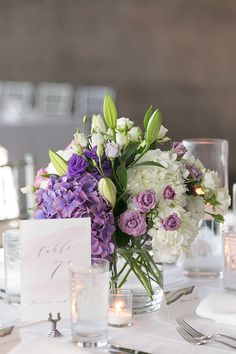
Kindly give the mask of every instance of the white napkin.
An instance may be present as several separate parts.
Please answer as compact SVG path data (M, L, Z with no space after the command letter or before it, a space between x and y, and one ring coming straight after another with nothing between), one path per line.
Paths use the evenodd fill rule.
M197 314L202 317L207 318L214 320L219 323L234 326L236 326L236 295L229 293L224 292L220 293L214 293L208 296L201 301L196 310Z
M85 348L77 348L72 342L68 340L67 342L63 341L63 337L61 338L51 338L43 337L37 338L25 341L15 347L8 354L52 354L56 353L57 354L87 354L96 353L96 351L91 349Z

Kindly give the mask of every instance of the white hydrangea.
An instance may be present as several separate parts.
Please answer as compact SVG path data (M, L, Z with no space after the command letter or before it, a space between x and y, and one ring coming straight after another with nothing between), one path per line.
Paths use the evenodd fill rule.
M198 223L199 223L202 218L203 220L205 208L205 202L203 198L203 197L198 196L194 196L190 195L192 196L187 196L187 205L186 207L188 211L189 211L192 218Z
M139 193L140 191L148 189L153 189L156 193L160 201L164 190L167 185L175 186L173 187L180 190L179 194L182 194L183 179L181 171L181 162L177 161L177 156L174 152L170 151L162 151L159 149L148 151L138 162L151 161L160 163L164 168L155 166L142 166L134 167L128 170L128 185L127 187L130 194L135 195Z
M153 255L156 262L166 263L170 263L175 261L180 256L182 252L188 250L197 233L197 224L194 219L190 218L190 213L184 211L180 216L181 220L181 224L179 229L174 231L165 231L162 226L158 229L154 228L154 227L149 230L148 233L152 238Z

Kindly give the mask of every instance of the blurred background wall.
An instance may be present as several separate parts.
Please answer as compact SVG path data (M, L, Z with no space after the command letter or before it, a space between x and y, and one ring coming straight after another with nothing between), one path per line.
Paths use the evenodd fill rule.
M215 137L228 139L230 144L230 180L236 182L236 164L234 160L236 149L236 47L235 43L236 27L236 0L66 0L0 0L0 79L30 81L36 84L43 81L60 82L68 82L75 86L84 85L109 85L117 89L117 103L120 116L126 116L141 124L143 113L150 104L160 107L164 118L164 125L169 128L169 135L175 139L194 137ZM58 147L62 144L58 136ZM44 142L48 148L50 142Z

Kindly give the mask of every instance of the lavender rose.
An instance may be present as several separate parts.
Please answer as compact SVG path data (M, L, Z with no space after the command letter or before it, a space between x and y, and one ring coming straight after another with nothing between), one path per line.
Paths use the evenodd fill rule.
M78 177L83 173L84 173L89 165L88 163L83 157L76 154L73 154L70 159L68 163L68 175L71 177Z
M172 144L172 148L176 154L177 154L178 158L182 158L184 156L187 151L186 147L184 146L182 142L173 142Z
M200 181L203 176L203 172L195 166L193 165L189 165L185 167L188 169L190 177L197 181Z
M144 234L146 232L147 226L146 222L143 216L139 213L128 209L123 213L120 216L118 224L120 229L125 233L132 236L140 236Z
M171 186L166 186L166 188L164 190L163 195L165 199L172 199L174 198L176 193L175 192Z
M147 213L148 212L152 209L154 209L157 203L157 199L156 194L153 190L147 190L145 191L140 193L136 196L133 199L134 204L138 211L143 213Z
M180 225L181 225L181 221L177 214L175 213L173 213L163 220L162 221L162 225L166 231L174 231L178 229L179 229Z

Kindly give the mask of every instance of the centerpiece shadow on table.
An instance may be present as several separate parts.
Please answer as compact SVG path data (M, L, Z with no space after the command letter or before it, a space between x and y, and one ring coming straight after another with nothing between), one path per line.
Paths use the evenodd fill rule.
M77 131L72 141L65 150L56 152L50 150L49 155L51 162L47 168L38 171L33 188L36 199L34 217L39 219L91 217L91 256L110 260L111 288L114 289L126 287L134 291L133 303L135 312L141 313L156 310L159 306L163 285L162 265L176 260L181 253L189 248L197 233L199 221L203 218L206 204L208 214L220 223L224 218L215 212L215 206L219 203L217 199L218 185L214 183L214 188L204 185L205 176L216 179L212 172L204 167L201 162L188 153L182 143L174 142L163 152L156 144L163 144L170 140L166 135L167 130L163 125L160 111L149 108L145 114L143 122L144 130L134 125L133 121L124 117L118 119L116 107L110 96L104 96L104 119L99 115L92 116L91 133L88 137L82 132ZM225 200L220 202L228 206L228 195L225 193ZM199 195L196 191L200 189L205 192ZM84 125L88 119L83 117ZM208 205L213 206L210 213Z

